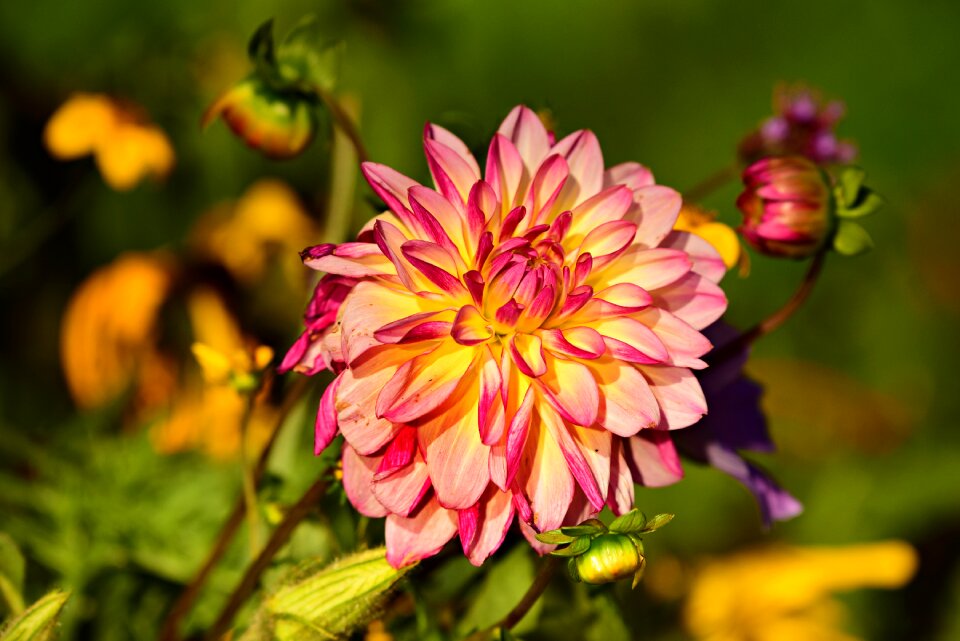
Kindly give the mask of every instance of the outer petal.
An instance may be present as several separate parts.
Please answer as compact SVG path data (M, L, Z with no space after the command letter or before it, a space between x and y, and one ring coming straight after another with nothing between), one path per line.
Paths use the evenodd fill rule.
M315 445L314 454L318 455L327 448L338 432L337 415L335 404L337 389L342 378L342 374L328 385L321 398L315 423Z
M564 419L578 425L587 426L593 425L597 419L599 404L599 393L597 383L591 370L583 364L572 360L563 359L548 355L546 361L547 365L545 373L539 380L546 396Z
M513 502L512 493L499 491L495 488L489 488L479 503L477 528L469 543L464 545L464 550L473 565L480 566L484 560L500 547L513 521L515 510Z
M722 279L727 269L722 257L712 245L702 238L693 233L682 231L672 231L663 241L660 246L680 250L686 253L693 262L693 271L716 283Z
M660 487L670 485L680 480L683 476L683 472L677 452L668 432L656 430L645 430L625 442L624 455L637 483L650 487Z
M302 251L301 257L305 265L319 271L350 277L358 278L370 276L389 276L396 273L395 268L391 265L389 260L374 243L352 242L338 245L328 244L314 246Z
M382 389L393 376L402 363L414 357L423 348L394 345L373 348L353 367L344 371L336 392L337 422L347 442L363 454L371 454L377 451L392 439L402 427L375 416L376 400Z
M660 421L660 410L658 402L644 376L632 364L606 357L588 364L596 377L600 394L600 404L597 422L611 432L623 437L631 437L642 429L658 427Z
M634 190L655 184L654 178L652 173L647 167L635 162L627 162L611 167L604 173L604 187L608 187L616 185L624 185L630 189Z
M657 306L667 310L678 318L696 329L703 329L721 317L727 307L727 299L722 289L709 279L692 271L674 283L651 293Z
M376 281L364 281L357 284L344 302L340 311L343 352L348 364L352 363L370 349L383 344L374 335L376 331L393 322L427 311L436 311L425 307L428 302L408 292L386 286Z
M344 444L342 456L343 482L345 492L352 505L363 515L373 518L378 518L388 515L388 510L377 501L372 491L373 477L379 461L379 457L369 457L360 455L348 444Z
M673 365L682 367L703 368L707 365L699 358L708 352L712 346L708 339L688 324L664 309L652 307L636 313L635 317L653 331L666 348L669 354L669 362Z
M694 425L707 411L707 405L699 383L690 369L664 366L640 366L639 368L651 384L651 388L660 405L661 411L661 428L670 429L677 429Z
M599 510L605 502L609 478L610 434L604 430L584 428L580 430L575 426L565 424L560 415L540 403L539 410L541 422L560 447L569 470L590 502Z
M430 485L427 467L420 453L416 452L410 464L398 470L393 471L384 476L376 475L372 485L372 491L377 500L391 513L403 516L407 516L420 504Z
M530 109L522 105L514 108L508 115L498 129L498 133L504 136L514 144L528 171L531 175L546 155L550 147L548 133L537 115Z
M624 439L613 438L611 458L610 483L607 498L607 504L618 517L634 508L634 482L632 474L624 454L624 447L629 447Z
M660 245L663 240L672 230L682 205L682 199L679 193L667 187L656 185L638 189L633 193L637 208L624 217L638 223L637 242L645 247L652 248Z
M567 208L571 208L600 192L603 186L604 161L598 140L590 130L582 130L573 133L561 140L551 149L549 153L562 155L568 162L570 173L577 183L569 185L565 188L566 195L560 199Z
M457 512L441 507L435 498L431 498L408 518L392 514L387 517L385 532L388 562L394 567L399 568L435 554L457 533Z

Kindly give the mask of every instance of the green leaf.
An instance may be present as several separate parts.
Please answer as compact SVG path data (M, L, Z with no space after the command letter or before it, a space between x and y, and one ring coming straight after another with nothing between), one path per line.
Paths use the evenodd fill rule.
M254 623L243 639L267 638L282 641L305 638L343 638L376 616L383 599L410 568L394 569L386 560L383 547L349 555L317 571L312 571L310 564L299 567L291 573L290 581L264 600L255 617Z
M610 532L628 533L641 531L645 526L647 521L644 514L636 508L616 518L609 526Z
M273 18L265 22L255 31L248 44L248 56L258 72L266 78L271 78L276 72L276 57L273 33Z
M536 571L532 550L528 544L516 545L505 557L493 556L486 564L493 562L478 590L470 595L467 600L468 606L467 610L457 623L455 628L456 638L464 636L475 630L483 630L494 625L510 612L528 590L534 579ZM513 629L514 634L521 635L536 629L544 599L540 599Z
M12 621L0 635L0 641L47 641L55 638L56 630L61 612L70 594L69 592L54 590L32 605L18 617Z
M567 547L555 550L551 554L555 556L568 557L576 556L587 551L590 547L591 538L587 534L576 539Z
M536 537L540 542L548 544L566 544L574 541L576 537L567 535L558 530L549 531L537 534Z
M0 601L7 612L15 616L20 614L24 608L22 593L24 577L25 561L19 549L13 540L5 533L0 532Z
M882 207L885 203L884 198L867 188L861 189L861 195L855 206L849 207L842 206L838 208L837 213L838 217L850 219L859 218L871 214Z
M278 49L277 55L281 74L283 78L307 91L319 89L324 92L331 92L336 88L345 47L343 42L331 42L318 19L314 16L307 16L289 32Z
M581 581L577 564L576 557L570 557L568 560L567 567L568 573L571 579L577 582Z
M840 177L840 194L845 205L852 205L856 202L865 177L865 171L858 167L849 167L844 170Z
M869 250L873 247L873 243L868 233L859 224L846 220L841 220L833 240L833 247L839 253L846 256L854 256Z
M649 520L641 531L644 532L652 532L662 527L671 521L672 521L675 515L666 513L656 515Z
M603 522L597 519L590 519L576 526L571 526L561 527L560 530L563 534L574 537L599 534L606 532L607 529Z

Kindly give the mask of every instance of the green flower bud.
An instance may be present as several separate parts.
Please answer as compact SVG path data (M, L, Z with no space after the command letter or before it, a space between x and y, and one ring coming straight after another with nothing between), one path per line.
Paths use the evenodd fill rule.
M608 583L633 576L633 588L637 585L642 575L645 564L642 541L637 536L628 534L606 533L593 538L587 551L575 558L576 571L579 579L584 582L594 584Z
M317 124L309 97L294 91L279 91L271 87L258 76L252 75L234 86L212 104L204 114L202 122L205 127L218 117L222 117L234 133L251 147L260 151L266 156L277 159L294 157L304 151L316 134Z

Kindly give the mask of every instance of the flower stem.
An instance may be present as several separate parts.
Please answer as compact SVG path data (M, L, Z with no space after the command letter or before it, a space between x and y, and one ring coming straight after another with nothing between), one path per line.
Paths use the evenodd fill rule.
M689 189L682 192L683 197L685 201L693 202L702 200L718 189L722 187L728 182L736 177L739 172L739 166L735 163L722 168L709 176Z
M259 545L259 539L260 517L257 496L256 481L254 477L254 469L250 462L249 441L250 424L254 409L255 401L253 393L247 395L243 416L241 421L240 440L240 463L242 475L242 490L248 529L248 535L251 558L256 555Z
M226 552L244 519L247 502L242 495L237 501L222 528L211 550L195 576L187 585L176 601L165 619L158 641L176 641L179 637L178 629L182 620L189 612L214 568ZM253 471L254 484L258 484L283 424L308 387L309 379L301 376L296 379L280 408L277 419L268 441L261 452Z
M552 580L561 561L559 557L548 556L542 564L533 582L524 595L514 608L498 622L489 628L477 631L465 641L485 641L490 638L491 632L497 628L512 629L522 620L543 594Z
M309 513L325 492L327 484L326 478L318 478L290 509L272 534L259 554L248 568L216 620L203 637L205 641L215 641L228 631L236 614L255 589L261 576L279 550L284 546L295 529Z
M735 355L762 337L774 331L784 324L803 304L810 296L822 270L828 250L824 247L814 256L800 285L791 297L783 306L763 320L728 343L717 349L707 358L711 365L715 365Z
M553 578L560 561L559 557L548 556L543 563L538 573L530 587L516 606L498 623L496 627L511 629L518 624L543 594Z
M354 120L333 95L319 87L315 87L315 91L329 111L333 119L336 126L345 134L352 144L356 152L359 163L366 162L369 158L367 151L360 135L359 130Z

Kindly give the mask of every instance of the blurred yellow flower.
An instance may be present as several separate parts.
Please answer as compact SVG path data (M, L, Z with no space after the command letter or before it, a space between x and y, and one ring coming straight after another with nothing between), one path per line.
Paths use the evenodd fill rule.
M303 272L299 252L319 236L316 226L304 209L294 191L283 182L275 179L262 179L252 185L233 206L221 206L208 213L197 226L194 233L194 242L200 252L222 264L241 282L252 282L262 277L271 255L276 254L290 283L303 281Z
M684 615L686 627L695 638L705 641L857 641L855 637L839 630L844 612L840 603L830 597L833 592L870 587L895 588L904 585L914 574L917 562L915 550L903 541L890 541L839 547L775 548L746 552L709 562L695 575L686 604Z
M102 94L77 93L70 97L50 118L44 132L45 145L52 155L61 160L73 159L92 154L105 181L115 190L122 191L131 189L148 175L159 179L169 173L174 163L174 151L165 133L159 128L145 121L138 108L120 103Z
M696 205L685 203L682 207L679 215L674 225L674 229L692 233L702 238L712 245L718 252L727 268L730 269L741 261L741 247L736 231L729 226L716 220L716 214L708 211Z
M210 289L198 289L188 299L188 313L196 342L191 349L200 366L204 384L193 386L187 385L176 397L168 417L151 428L151 439L157 451L167 454L196 448L215 458L226 459L235 456L240 449L241 425L246 404L245 392L253 392L256 387L255 373L265 368L274 355L269 347L256 345L245 338L220 296ZM277 409L257 399L251 416L248 434L250 450L257 451L266 441L277 418Z
M135 379L148 379L151 385L143 386L145 405L154 407L168 399L175 377L171 372L171 364L156 350L157 314L171 287L172 273L166 259L150 254L130 253L121 256L112 263L95 271L78 287L68 304L61 326L61 358L67 385L74 400L81 408L95 408L113 400L129 388Z

